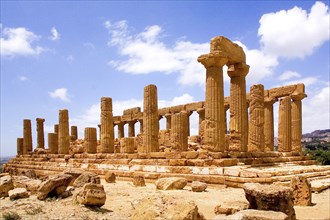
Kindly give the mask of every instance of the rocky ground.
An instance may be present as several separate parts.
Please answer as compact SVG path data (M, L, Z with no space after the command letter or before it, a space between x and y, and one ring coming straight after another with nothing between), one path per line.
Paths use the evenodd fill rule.
M139 201L144 198L161 198L163 203L170 204L193 200L198 207L198 211L204 215L206 219L222 219L224 216L216 216L213 209L218 205L227 202L246 201L243 189L235 188L228 188L218 185L209 185L205 192L192 192L191 187L189 184L182 190L157 190L154 183L149 182L143 187L136 187L129 181L117 180L116 183L108 183L102 180L102 183L106 192L107 197L105 205L100 208L96 207L92 208L81 205L74 201L72 196L64 199L58 199L48 198L44 201L37 200L36 195L31 195L30 197L12 201L8 197L0 199L0 218L7 219L4 217L17 215L24 219L116 219L130 219ZM330 219L330 188L318 194L313 193L312 198L313 206L295 206L297 219Z

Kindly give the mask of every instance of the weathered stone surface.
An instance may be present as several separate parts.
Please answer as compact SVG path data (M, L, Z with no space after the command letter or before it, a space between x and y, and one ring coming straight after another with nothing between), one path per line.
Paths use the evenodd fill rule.
M37 148L44 148L44 123L45 119L41 118L37 118L36 120L37 128Z
M170 177L168 178L164 178L158 179L155 183L157 189L162 190L172 190L183 189L187 184L187 180L184 178L174 177Z
M23 138L17 138L17 155L22 155L23 153Z
M69 185L72 186L75 180L84 172L83 170L75 169L71 169L69 170L65 170L64 173L65 174L71 175L72 177L72 178Z
M101 142L100 152L103 153L113 153L114 151L114 134L113 115L112 102L112 98L108 97L102 97L101 100L101 114L100 118L101 122L101 130L100 135L101 133L101 138L100 142ZM122 130L118 129L118 132L125 132ZM124 134L122 134L123 138Z
M88 127L84 129L84 147L87 153L95 153L97 152L96 147L97 149L97 133L96 128Z
M33 194L36 193L39 187L42 182L41 180L37 179L32 179L28 177L24 176L13 176L13 184L15 188L25 188Z
M278 132L278 151L281 152L290 152L292 148L291 147L292 141L291 143L292 138L291 133L291 98L289 97L285 97L280 99L279 110Z
M202 192L206 190L207 186L207 184L202 182L197 181L193 181L191 184L192 191L195 192Z
M228 201L229 202L224 202L218 205L214 208L214 213L217 215L222 214L229 215L233 214L242 210L248 209L249 207L249 203L246 201L236 201L232 202Z
M171 125L171 145L173 150L178 151L187 151L188 147L188 131L187 126L188 120L188 116L186 112L180 112L178 113L172 114Z
M295 211L293 205L293 196L292 189L288 187L281 186L275 185L264 185L256 183L245 183L243 186L245 193L245 197L249 202L250 206L248 207L252 209L267 210L280 211L288 215L289 219L296 220Z
M146 197L142 199L135 205L134 210L131 217L132 220L151 219L156 219L189 220L200 220L205 219L203 215L199 212L196 204L192 201L176 201L173 197L165 196L153 196L151 197Z
M0 177L0 197L7 197L8 195L9 190L12 190L14 188L12 178L10 175L7 175Z
M23 127L24 131L23 136L23 154L28 154L26 153L32 152L33 147L32 146L32 137L31 124L31 120L29 119L24 119L23 122Z
M135 151L135 138L133 137L127 137L125 138L121 138L120 141L120 152L123 153L134 153Z
M240 211L235 213L235 214L224 217L216 218L214 219L229 220L234 220L232 219L239 220L289 220L289 217L285 214L283 212L271 211L259 210L249 209L245 209L247 210L242 210Z
M84 172L73 182L73 186L76 187L82 187L87 183L91 183L100 184L100 178L97 174L90 172Z
M41 183L41 184L38 190L37 197L39 200L43 200L47 198L49 195L50 194L54 193L55 195L55 190L59 187L67 187L69 184L71 180L72 176L67 174L59 174L49 178L49 179Z
M58 133L48 133L48 149L49 153L53 154L57 154L58 152Z
M29 193L27 192L26 188L16 188L12 190L11 190L8 192L9 196L10 199L13 200L18 199L25 198L29 197Z
M91 183L86 183L78 193L76 194L75 199L78 203L89 206L96 206L100 207L104 205L106 200L106 193L105 193L103 185L99 184Z
M311 183L311 188L312 192L314 192L318 193L326 189L330 188L330 178L326 178L326 179L313 180Z
M63 110L59 110L59 121L58 140L58 153L61 154L68 154L69 152L70 141L69 128L69 114L67 109L61 109Z
M108 170L105 174L105 181L109 183L115 183L116 181L116 176L113 172L109 171Z
M37 176L35 171L30 169L22 172L23 175L32 179L37 179Z
M273 105L277 100L276 98L268 96L267 96L265 97L264 98L264 125L265 145L265 151L274 151L274 116Z
M71 126L71 132L70 139L72 142L77 140L78 138L78 130L77 126Z
M291 181L290 185L293 191L293 197L294 205L309 206L311 206L312 202L312 194L311 185L307 178L302 176L296 176L292 178Z
M217 53L218 53L223 57L225 57L228 61L229 62L225 64L245 63L246 59L246 58L245 54L242 48L238 44L234 43L230 40L227 38L223 36L219 36L212 38L210 44L210 52Z
M133 179L132 181L134 186L146 186L145 181L143 176L139 175L135 175L134 174Z
M297 92L294 92L291 96L292 100L291 107L291 114L292 124L291 122L292 128L292 150L295 151L301 152L302 150L302 146L301 142L302 136L302 99L306 97L305 93L304 95L304 91L305 89L304 84L300 84L298 85L302 85L298 87L302 87L302 91L301 93Z

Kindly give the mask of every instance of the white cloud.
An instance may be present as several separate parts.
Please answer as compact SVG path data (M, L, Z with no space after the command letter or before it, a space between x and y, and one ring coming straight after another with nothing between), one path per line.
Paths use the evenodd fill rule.
M26 28L20 27L18 28L5 28L2 32L1 43L1 56L5 56L12 57L21 55L23 56L34 55L38 55L46 49L42 47L37 45L38 46L33 46L32 43L39 40L40 36L37 35L32 32L28 31Z
M295 84L302 83L307 87L312 85L316 83L317 83L318 79L317 77L304 77L306 78L301 78L297 80L287 81L282 84L285 85L291 85Z
M286 71L280 75L278 79L282 81L288 80L292 78L298 78L302 76L297 72L293 71Z
M267 53L288 58L304 58L304 57L312 54L314 50L330 38L329 27L330 16L328 6L321 2L316 2L312 7L310 13L308 13L301 8L295 7L289 10L283 10L273 13L264 14L260 20L260 26L258 32L263 49Z
M19 76L19 80L21 81L25 81L29 79L25 76Z
M60 35L56 28L54 27L52 27L51 32L52 36L49 37L49 39L55 41L60 39Z
M68 95L67 88L60 88L53 91L54 92L49 92L50 97L55 99L58 98L63 101L66 102L70 102L69 96Z

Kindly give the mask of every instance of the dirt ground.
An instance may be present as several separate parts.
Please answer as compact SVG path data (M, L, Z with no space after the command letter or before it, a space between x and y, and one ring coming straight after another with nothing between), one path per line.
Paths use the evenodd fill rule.
M212 219L215 217L214 210L215 206L225 201L244 201L245 198L243 189L232 188L228 188L218 185L209 185L206 192L192 192L189 184L182 190L164 191L156 190L154 183L147 183L145 187L135 187L130 181L119 181L118 179L116 183L107 183L102 180L107 196L105 205L100 208L88 208L82 205L77 204L72 200L72 196L65 199L48 199L45 201L39 201L34 194L28 198L11 201L8 197L4 199L0 199L0 218L4 219L5 214L9 212L18 214L23 219L76 219L88 220L91 219L129 219L134 208L134 205L141 199L148 196L157 195L169 195L178 201L189 200L193 200L197 205L200 212L208 219ZM313 194L312 198L313 206L305 207L295 206L297 219L315 219L319 220L324 219L330 219L330 188L318 194Z

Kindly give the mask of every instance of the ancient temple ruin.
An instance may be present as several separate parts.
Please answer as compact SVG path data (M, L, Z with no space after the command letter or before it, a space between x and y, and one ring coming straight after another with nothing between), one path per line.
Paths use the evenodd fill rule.
M16 174L32 168L40 176L61 172L67 169L79 169L92 171L101 175L110 170L120 177L131 177L135 174L140 174L149 180L172 176L183 177L190 181L196 180L211 183L239 186L246 182L270 183L280 181L289 181L293 175L305 173L309 178L330 174L330 168L318 166L307 156L303 156L301 143L302 133L302 100L306 97L304 83L268 89L260 84L251 86L247 92L246 79L249 69L243 49L223 36L211 39L210 53L199 56L197 60L206 68L205 100L181 105L158 108L158 97L156 85L147 85L144 89L143 108L139 107L124 110L123 115L114 116L111 97L101 97L101 106L100 125L84 129L84 139L79 139L76 125L69 127L69 113L67 109L59 110L59 124L54 126L54 133L48 133L48 149L45 149L43 124L46 119L36 118L38 146L33 152L32 141L31 120L24 118L24 126L23 138L17 138L17 156L9 161L4 167L4 171ZM195 111L199 116L199 128L198 135L190 135L189 117ZM227 74L230 78L230 97L224 97L223 68L226 64L228 68ZM273 105L279 101L278 125L274 125ZM166 119L166 130L160 130L159 121L162 117ZM278 148L274 150L274 136L278 136ZM276 166L282 167L281 172L275 171L271 169ZM140 123L140 131L135 131L135 123ZM125 124L129 124L127 136L124 129ZM274 135L274 126L278 126L278 134ZM226 118L226 111L230 111L230 119ZM114 133L116 125L118 132L116 139ZM229 128L226 127L229 120Z

